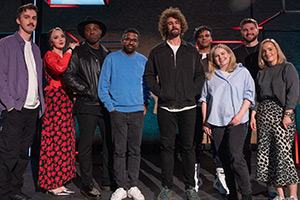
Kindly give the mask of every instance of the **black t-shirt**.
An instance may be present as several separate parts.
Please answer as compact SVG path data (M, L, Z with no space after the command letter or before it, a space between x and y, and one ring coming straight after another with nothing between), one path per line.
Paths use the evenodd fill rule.
M94 49L90 47L90 48L92 51L97 57L99 61L100 65L99 67L100 67L98 70L99 76L100 74L101 68L103 64L104 60L106 56L103 49L102 50L101 44L99 49Z
M244 45L243 44L234 49L233 50L237 60L237 63L242 63L249 71L253 79L256 80L257 76L257 74L260 69L258 65L258 53L260 44L259 43L255 46L251 47L247 47Z

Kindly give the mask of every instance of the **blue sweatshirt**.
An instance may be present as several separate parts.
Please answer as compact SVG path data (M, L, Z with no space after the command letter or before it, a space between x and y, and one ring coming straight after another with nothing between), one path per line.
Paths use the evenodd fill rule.
M104 61L101 72L99 80L98 93L99 97L109 112L114 110L121 112L132 112L143 111L143 107L144 103L149 103L151 96L149 91L144 84L143 77L145 66L147 60L144 56L137 52L133 56L129 56L125 54L120 50L109 54Z

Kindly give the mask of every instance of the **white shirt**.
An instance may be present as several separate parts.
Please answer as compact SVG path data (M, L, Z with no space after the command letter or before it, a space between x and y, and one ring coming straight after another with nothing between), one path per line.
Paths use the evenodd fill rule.
M38 82L37 78L36 65L34 57L32 50L31 41L25 41L24 52L25 62L27 67L28 73L28 87L27 96L25 101L24 108L30 109L34 109L38 107L40 104L38 90Z

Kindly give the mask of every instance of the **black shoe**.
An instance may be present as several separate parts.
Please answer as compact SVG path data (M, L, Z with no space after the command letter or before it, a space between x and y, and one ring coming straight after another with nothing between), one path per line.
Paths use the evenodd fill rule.
M28 200L32 198L23 193L19 193L21 194L16 194L11 197L11 200Z
M100 199L101 197L101 195L99 191L91 184L87 186L85 186L83 187L81 191L81 192L86 198L91 199Z

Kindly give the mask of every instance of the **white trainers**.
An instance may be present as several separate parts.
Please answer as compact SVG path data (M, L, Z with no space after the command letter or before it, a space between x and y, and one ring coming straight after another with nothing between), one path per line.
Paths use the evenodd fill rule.
M133 200L145 200L144 196L143 195L139 189L138 187L132 187L128 190L128 194L127 192L129 198L133 198Z
M200 163L195 163L195 172L194 176L195 184L195 188L194 188L196 191L197 193L199 189L203 184L203 182L200 176Z
M110 200L121 200L126 198L127 196L127 192L122 188L118 188L111 196Z
M224 169L222 168L216 168L216 174L217 176L215 181L214 182L213 187L218 190L220 194L228 195L230 192L228 188L226 183Z
M278 195L278 197L277 195L274 199L273 197L273 200L285 200L285 197L283 196Z
M299 200L297 199L293 196L289 196L291 197L286 198L286 200Z

